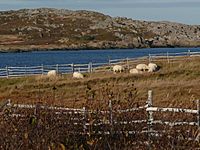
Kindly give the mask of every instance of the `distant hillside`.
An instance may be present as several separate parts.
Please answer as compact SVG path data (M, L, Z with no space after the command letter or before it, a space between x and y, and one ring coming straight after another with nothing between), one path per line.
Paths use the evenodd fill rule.
M117 17L116 19L100 13L88 11L79 11L63 10L40 8L42 9L27 9L15 11L10 11L0 12L0 51L15 51L45 49L43 50L52 49L94 49L117 48L133 48L156 47L195 47L200 46L200 26L194 26L169 22L156 22L138 21L130 19Z

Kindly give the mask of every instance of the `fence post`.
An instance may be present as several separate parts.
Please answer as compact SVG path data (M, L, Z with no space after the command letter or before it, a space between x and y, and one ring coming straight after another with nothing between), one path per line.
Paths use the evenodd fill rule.
M150 53L148 59L149 57L149 64L151 61L151 55Z
M6 67L6 73L8 79L9 77L9 70L7 65Z
M8 101L7 106L11 106L11 100L9 98Z
M196 139L199 143L200 137L200 102L199 104L200 100L197 100L197 120L198 132L198 136L197 134Z
M169 57L169 53L167 51L167 62L169 63L170 62Z
M190 58L190 52L191 52L188 48L188 55Z
M56 67L56 72L59 73L59 64L57 64Z
M129 65L129 58L127 56L126 60L127 68L129 69L130 68Z
M113 115L112 111L113 113L112 106L112 102L113 101L109 100L109 106L110 116L109 120L111 128L110 133L112 136L113 132Z
M38 104L36 104L35 107L34 111L34 115L37 116L38 112Z
M41 67L42 75L44 74L44 65L42 63Z
M109 71L111 71L111 63L110 56L108 60L109 62L108 61L109 66Z
M91 73L92 71L92 65L91 61L88 65L88 72Z
M197 100L197 112L198 110L197 118L197 122L199 128L200 126L200 106L199 102L200 100Z
M7 101L0 103L0 111L4 109L4 107L10 106L9 107L11 106L11 102L9 98Z
M93 65L91 61L90 66L90 72L93 72Z
M71 67L72 73L74 73L74 64L72 62Z
M83 131L85 135L86 133L86 128L87 130L86 121L86 107L83 107Z
M113 101L109 100L109 105L110 117L110 124L113 125L113 120L112 107L112 102Z
M152 132L153 128L152 130L153 126L153 112L149 111L147 113L147 120L148 134L148 149L151 149L151 140ZM152 107L153 106L152 91L153 90L149 90L148 92L147 107Z

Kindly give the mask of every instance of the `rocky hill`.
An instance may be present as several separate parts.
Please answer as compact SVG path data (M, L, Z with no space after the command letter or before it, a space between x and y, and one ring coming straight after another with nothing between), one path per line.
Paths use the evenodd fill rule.
M117 48L133 48L156 47L195 47L200 46L200 26L194 26L169 22L155 22L139 21L120 17L114 18L100 13L88 11L79 11L63 10L40 8L42 9L26 9L15 11L8 11L0 12L0 51L25 51L43 49L41 50L62 49L94 49Z

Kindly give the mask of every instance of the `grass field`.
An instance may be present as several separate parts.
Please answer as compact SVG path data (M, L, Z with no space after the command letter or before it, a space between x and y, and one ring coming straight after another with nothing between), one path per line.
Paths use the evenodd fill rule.
M155 62L160 66L160 71L153 73L145 73L136 75L132 75L127 72L115 74L110 72L86 74L85 79L73 79L71 75L65 75L54 78L49 78L45 76L40 76L20 78L8 78L0 79L0 98L1 102L10 98L13 103L21 103L34 104L39 102L45 105L56 105L68 107L79 108L85 107L90 110L109 110L108 105L108 100L112 100L113 110L124 109L146 105L147 93L149 89L153 90L153 105L163 107L172 107L196 109L196 100L200 98L200 89L199 85L200 77L200 57L190 57L188 58L180 58L176 61L168 63L167 61L159 61ZM101 112L87 114L85 121L82 115L76 114L64 114L56 115L54 111L39 109L36 115L32 109L18 109L12 108L0 113L0 149L62 149L60 150L69 149L148 149L148 143L151 143L151 149L189 149L198 148L199 142L192 140L187 140L188 137L196 137L199 131L197 126L176 126L172 128L171 126L155 125L152 127L157 131L167 131L163 133L161 132L162 137L151 137L150 142L147 135L138 133L132 134L127 133L127 131L141 131L147 129L147 123L136 124L132 123L126 125L118 124L120 123L95 126L101 120L105 120L110 118L109 114L101 114ZM196 121L196 116L191 114L171 113L154 113L154 119L177 121ZM134 119L146 119L146 111L142 110L136 113L134 112L122 113L113 113L113 120L118 121L131 121ZM86 120L89 124L86 129L88 134L84 133L83 127ZM11 113L16 113L23 114L23 117L12 117ZM96 134L100 131L103 132L109 131L111 135L101 134ZM132 63L130 67L135 67ZM73 120L73 118L78 118L78 120ZM74 125L75 122L79 124Z
M88 99L88 94L93 95L93 104L94 102L107 99L105 92L109 92L113 94L113 99L117 100L122 103L128 99L128 94L134 93L134 102L145 103L147 96L147 92L149 89L153 90L154 96L154 104L161 106L168 106L193 107L193 100L200 99L200 88L199 84L200 78L200 57L192 57L172 63L162 62L156 62L161 68L157 73L147 73L136 75L132 75L126 72L119 74L113 74L112 72L98 73L87 74L84 80L73 79L71 74L53 78L49 78L45 76L40 76L20 78L8 78L0 79L0 100L2 101L7 99L11 99L11 101L18 103L34 103L38 102L58 105L70 107L83 107Z

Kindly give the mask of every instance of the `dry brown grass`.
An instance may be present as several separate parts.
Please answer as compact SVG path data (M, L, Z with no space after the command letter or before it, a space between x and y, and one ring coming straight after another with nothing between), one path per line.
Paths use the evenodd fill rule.
M35 110L7 108L0 118L0 144L2 149L20 147L20 149L112 149L144 149L148 149L147 141L149 137L145 134L128 134L127 131L141 131L147 129L147 123L135 124L130 123L126 125L118 124L98 126L93 125L101 120L111 119L109 115L98 112L98 110L108 109L108 99L112 100L112 110L122 109L144 105L147 98L147 90L152 89L154 93L153 99L154 105L159 106L194 108L196 107L194 100L199 99L199 79L200 71L199 66L200 58L193 58L171 64L164 62L157 62L161 68L157 73L145 73L141 75L131 75L127 73L115 74L111 72L87 74L85 80L72 79L72 75L65 75L54 78L50 78L43 76L21 78L1 79L0 83L1 100L10 98L12 101L20 103L34 103L38 102L56 105L64 105L70 107L86 107L86 109L97 109L96 113L90 113L86 114L86 121L90 124L86 129L89 134L85 134L83 128L84 121L82 115L74 113L72 114L64 114L56 115L54 111L43 109L37 109L37 113L33 113ZM152 145L152 149L193 149L198 148L199 142L192 140L188 142L187 137L195 138L199 131L196 126L174 126L174 127L155 124L152 128L161 133L161 137L151 136ZM171 121L196 121L196 115L179 113L162 113L158 112L153 114L154 120ZM137 119L141 120L146 118L146 113L144 109L137 112L117 113L113 112L113 120L118 121L131 121ZM116 133L109 135L104 134L100 135L96 134L99 131L115 131ZM25 117L14 118L8 114L15 113L24 114ZM72 120L78 116L78 126L73 124L76 120ZM122 131L124 134L117 134L117 131ZM135 67L132 63L130 67ZM167 131L162 133L161 131Z
M38 102L54 104L58 105L62 105L70 107L81 107L85 105L88 98L87 91L89 86L89 91L93 91L95 98L94 103L101 99L107 97L102 93L104 89L110 90L114 95L114 99L119 99L122 104L126 96L128 90L136 88L137 92L136 98L134 99L134 103L140 102L140 103L144 104L146 100L147 96L147 90L152 89L154 93L154 104L158 106L172 106L185 107L189 108L191 107L195 107L194 100L199 99L200 95L199 91L200 91L199 83L200 79L200 66L199 68L200 61L200 57L192 57L186 59L171 63L164 62L159 61L157 62L161 68L158 72L154 73L145 73L141 75L131 75L127 73L115 74L111 72L98 73L86 74L86 78L82 80L72 79L72 75L66 75L59 77L55 79L48 78L44 76L30 77L20 78L0 79L0 97L1 101L6 99L10 99L15 102L22 103L33 103Z

